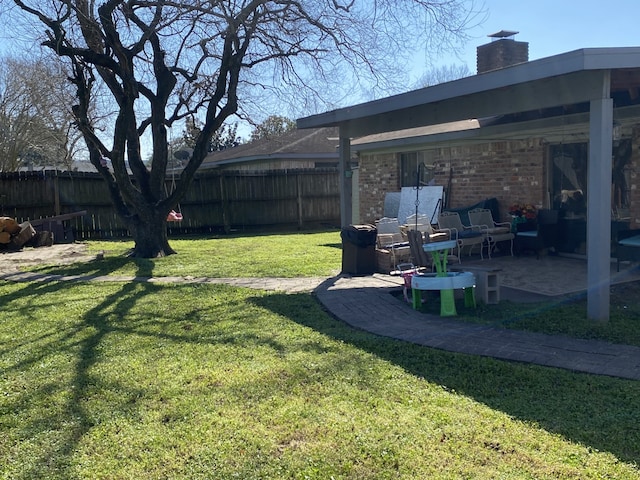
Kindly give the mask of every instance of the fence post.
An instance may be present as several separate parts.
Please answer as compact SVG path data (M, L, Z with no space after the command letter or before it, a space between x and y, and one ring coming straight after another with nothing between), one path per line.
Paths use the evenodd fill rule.
M56 170L54 174L53 184L54 188L53 187L54 203L54 215L58 216L59 215L61 214L60 205L59 178L58 175L58 171Z
M230 234L231 228L228 216L228 206L226 193L224 185L224 173L221 173L219 177L219 183L221 202L222 211L223 225L225 233Z
M296 174L297 198L297 207L298 225L298 229L302 229L303 225L303 221L302 200L303 200L302 196L302 179L300 173Z

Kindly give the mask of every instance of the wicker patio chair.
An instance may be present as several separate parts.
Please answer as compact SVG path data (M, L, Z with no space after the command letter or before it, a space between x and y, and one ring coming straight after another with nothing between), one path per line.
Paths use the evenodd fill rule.
M396 270L398 265L409 261L411 256L410 246L406 239L402 235L397 218L384 217L376 223L377 230L376 245L376 261L380 272L387 273Z

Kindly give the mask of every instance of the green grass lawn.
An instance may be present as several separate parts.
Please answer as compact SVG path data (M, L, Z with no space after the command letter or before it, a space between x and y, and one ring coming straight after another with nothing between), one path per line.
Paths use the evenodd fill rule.
M88 241L89 252L105 252L103 260L64 266L40 266L35 271L74 275L119 275L209 277L215 278L238 277L328 277L339 273L341 266L341 234L336 230L324 232L269 234L250 236L224 236L209 238L179 238L170 241L179 254L155 260L126 258L125 254L133 247L132 241ZM597 339L640 346L640 303L637 299L640 292L638 286L629 292L622 286L613 288L610 322L603 323L587 320L585 297L573 301L555 300L531 304L523 304L503 301L498 305L482 305L472 310L459 308L459 320L551 334L564 334L580 338ZM430 303L426 313L438 314L439 308L438 301Z
M434 351L353 330L327 316L310 295L271 294L219 285L80 284L51 282L44 284L3 284L0 291L4 314L0 329L2 392L0 399L0 461L2 478L274 478L640 478L637 462L640 457L640 383Z
M133 246L133 241L88 241L89 251L95 254L104 252L104 260L62 267L46 266L36 269L41 271L77 274L94 274L156 276L186 276L219 278L234 277L283 277L287 278L317 276L327 277L339 273L341 266L342 245L339 231L290 233L248 236L227 236L208 238L199 237L171 239L170 244L179 254L157 259L127 259L126 254Z
M351 328L327 315L310 294L287 295L218 285L171 285L140 283L0 283L0 373L0 478L13 479L398 479L446 478L563 479L640 479L640 382L597 376L439 351L376 336ZM68 272L105 269L108 263L121 273L147 271L159 275L182 275L201 259L221 255L208 242L224 248L238 239L197 241L176 256L150 261L122 260L114 243L96 245L97 250L109 250L106 262L66 267ZM289 254L298 257L298 235L243 238L245 245L262 244L265 267L253 266L243 247L225 249L223 269L216 270L214 258L201 269L230 277L236 254L238 271L267 271ZM295 274L277 276L320 275L340 267L339 234L318 234L303 250L326 252L328 265L311 269L291 262Z

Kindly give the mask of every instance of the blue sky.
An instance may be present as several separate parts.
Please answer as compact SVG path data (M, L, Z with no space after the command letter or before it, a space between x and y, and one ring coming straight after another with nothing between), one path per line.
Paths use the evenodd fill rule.
M476 73L476 48L491 41L487 35L503 30L517 31L516 40L529 43L529 59L534 60L582 48L640 46L640 0L472 0L475 4L480 5L484 2L486 17L483 23L473 28L467 32L470 37L457 56L452 53L443 55L439 58L428 58L434 66L430 68L422 55L416 55L416 60L410 71L414 82L434 67L466 64L471 74ZM9 43L4 35L0 35L0 51ZM242 136L247 136L248 127L239 132Z
M606 47L640 46L640 1L636 0L484 0L487 17L483 24L470 30L468 34L473 37L466 45L458 58L453 55L444 56L436 61L437 65L466 64L473 75L476 71L476 48L490 41L487 35L503 30L519 31L514 40L529 42L529 59L533 60L583 48ZM416 70L424 69L424 65L416 65ZM478 4L483 0L474 0Z

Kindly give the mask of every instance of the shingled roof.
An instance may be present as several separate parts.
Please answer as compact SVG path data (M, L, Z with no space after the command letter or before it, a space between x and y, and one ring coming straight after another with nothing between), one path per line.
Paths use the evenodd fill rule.
M332 159L337 160L338 130L337 126L313 129L296 129L280 136L261 139L220 151L210 153L205 159L201 167L205 169L234 164L270 160L295 159L317 159L321 160Z

